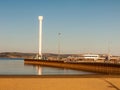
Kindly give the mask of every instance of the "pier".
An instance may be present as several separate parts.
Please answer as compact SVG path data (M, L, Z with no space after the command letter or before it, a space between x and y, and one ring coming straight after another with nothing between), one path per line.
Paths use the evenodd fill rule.
M43 60L29 59L25 59L24 62L25 64L34 65L48 66L52 67L67 68L73 69L86 71L100 73L110 75L118 75L119 74L120 76L120 64L107 63L97 62L78 62L80 63L76 62L68 62L60 61L56 60L58 61L48 60Z

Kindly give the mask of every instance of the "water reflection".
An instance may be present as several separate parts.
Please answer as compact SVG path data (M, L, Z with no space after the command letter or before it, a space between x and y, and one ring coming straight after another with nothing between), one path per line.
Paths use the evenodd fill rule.
M48 67L36 65L28 65L24 64L24 60L18 60L20 59L15 60L7 59L0 59L0 75L74 75L89 74L94 74L96 73L87 72L78 70L74 70L62 68L58 68Z
M35 67L34 65L35 72L36 70L36 75L79 75L90 74L94 74L96 73L82 71L78 70L75 70L63 68L57 68L49 67L45 67L37 65Z
M38 75L42 75L42 67L40 66L36 66L37 74Z

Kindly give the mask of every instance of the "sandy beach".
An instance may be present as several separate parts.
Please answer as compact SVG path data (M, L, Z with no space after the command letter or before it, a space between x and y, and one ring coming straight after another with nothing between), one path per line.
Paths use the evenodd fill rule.
M51 77L47 76L43 77L30 76L0 76L0 90L120 90L120 78L118 77L85 77L75 76L71 77L73 76L67 76L69 77L65 76L61 77L62 76L49 76Z

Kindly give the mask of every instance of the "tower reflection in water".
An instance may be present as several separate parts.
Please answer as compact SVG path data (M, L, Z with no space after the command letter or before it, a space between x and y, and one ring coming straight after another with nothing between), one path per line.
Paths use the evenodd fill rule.
M37 74L38 75L42 75L42 67L40 66L36 66Z

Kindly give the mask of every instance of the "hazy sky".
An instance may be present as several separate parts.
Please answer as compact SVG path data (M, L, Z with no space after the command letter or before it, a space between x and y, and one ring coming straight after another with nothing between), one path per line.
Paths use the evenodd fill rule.
M61 35L60 39L61 43L61 53L106 53L108 52L108 48L110 48L110 53L116 55L120 55L120 4L120 0L0 0L0 52L38 52L38 16L42 15L43 17L44 15L43 26L43 52L46 53L57 53L58 51L58 34L60 31Z

